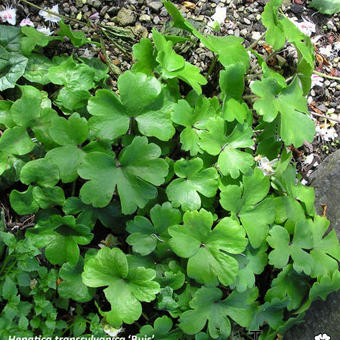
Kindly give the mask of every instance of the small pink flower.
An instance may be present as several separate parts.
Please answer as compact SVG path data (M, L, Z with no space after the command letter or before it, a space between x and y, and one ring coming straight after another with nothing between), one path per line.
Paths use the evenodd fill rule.
M315 26L316 25L311 22L307 20L303 19L303 21L302 22L298 22L296 21L291 19L291 20L300 31L304 34L310 37L312 34L316 32Z
M97 12L95 13L90 16L89 17L90 20L95 20L99 19L99 13Z
M16 23L16 9L11 7L12 6L6 6L5 10L1 11L0 12L0 17L3 22L7 22L12 25L15 25Z
M34 25L32 21L28 18L26 18L22 20L19 25L22 27L25 26L29 26L34 27Z
M323 78L315 74L312 74L311 79L311 88L313 88L315 86L323 86Z

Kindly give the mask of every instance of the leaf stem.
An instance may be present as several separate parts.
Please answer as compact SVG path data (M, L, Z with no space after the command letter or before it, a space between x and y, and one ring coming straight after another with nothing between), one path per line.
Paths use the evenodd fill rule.
M265 31L260 37L251 44L249 46L247 49L247 50L251 50L252 49L258 44L261 39L262 41L265 36Z
M209 67L207 74L207 78L210 76L216 64L217 60L217 56L215 55Z
M335 80L339 82L340 82L340 77L332 76L319 72L315 70L314 69L313 73L320 76L321 77L329 79Z

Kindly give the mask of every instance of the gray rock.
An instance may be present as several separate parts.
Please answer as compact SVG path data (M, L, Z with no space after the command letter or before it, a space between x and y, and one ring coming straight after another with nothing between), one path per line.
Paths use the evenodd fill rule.
M101 1L97 0L95 2L94 0L91 4L93 7L97 9L101 7L102 6Z
M288 331L284 336L284 340L309 340L313 339L320 334L327 334L331 340L340 340L340 290L329 295L325 302L320 299L313 302L310 308L306 313L303 323L295 326ZM316 199L315 206L318 213L322 215L322 208L321 204L327 204L327 209L326 214L331 223L330 225L336 232L340 240L340 211L339 207L340 197L340 183L339 179L340 171L340 150L338 150L327 157L311 175L311 184L315 189Z
M150 16L146 14L142 14L141 16L140 14L139 20L142 22L149 22L151 21L151 17Z
M338 150L327 157L311 175L310 177L311 181L311 185L315 188L316 200L316 209L319 214L322 214L322 208L321 204L327 204L327 216L331 223L331 227L335 229L338 237L340 240L340 211L339 207L340 197L340 183L339 179L340 171L340 150Z
M136 14L131 10L124 7L120 9L116 17L116 22L122 26L126 26L134 24L136 21Z
M164 5L160 2L162 1L149 1L151 2L147 2L148 7L157 13L158 13L163 6Z

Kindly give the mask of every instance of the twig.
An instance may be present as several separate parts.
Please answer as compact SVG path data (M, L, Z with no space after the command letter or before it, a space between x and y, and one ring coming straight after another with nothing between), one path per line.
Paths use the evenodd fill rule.
M309 111L309 113L315 116L322 117L320 118L325 118L325 119L333 121L337 123L340 123L340 119L339 118L331 117L324 115L316 113L312 111Z
M86 23L77 19L66 16L60 14L49 10L35 4L27 0L19 0L29 5L38 9L46 12L54 16L56 16L62 18L62 19L72 21L85 26L89 26L90 25L88 22Z
M315 70L314 69L313 73L320 76L321 77L329 79L335 80L339 82L340 82L340 77L332 76L319 72Z

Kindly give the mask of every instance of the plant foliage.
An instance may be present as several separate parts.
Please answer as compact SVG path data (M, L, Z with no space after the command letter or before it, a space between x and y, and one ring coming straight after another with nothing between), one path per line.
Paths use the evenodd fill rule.
M265 7L261 20L267 29L265 40L276 52L288 42L295 46L298 56L294 75L287 81L284 73L270 68L262 55L244 45L241 37L204 35L185 19L170 1L163 1L176 27L189 33L215 54L217 63L215 85L210 85L199 69L176 52L175 39L152 30L152 39L143 39L132 47L135 61L132 69L119 75L116 92L108 84L108 67L98 60L61 56L50 58L44 55L44 46L61 43L66 35L75 47L93 42L61 21L59 36L46 37L31 27L16 28L0 25L0 130L0 184L3 202L0 225L0 305L0 336L31 336L38 335L101 336L123 332L162 339L227 339L261 329L260 340L273 340L299 321L314 300L340 288L340 246L334 231L327 233L329 223L325 217L317 216L314 207L314 189L301 185L292 161L291 146L297 148L314 138L314 125L308 114L306 98L314 65L313 44L279 10L282 0L271 0ZM256 68L263 71L254 82L248 82ZM216 86L213 96L205 96L207 86ZM258 159L269 159L272 165L264 169Z

